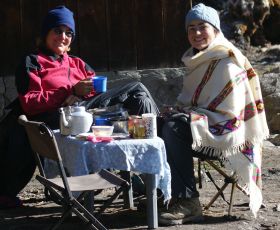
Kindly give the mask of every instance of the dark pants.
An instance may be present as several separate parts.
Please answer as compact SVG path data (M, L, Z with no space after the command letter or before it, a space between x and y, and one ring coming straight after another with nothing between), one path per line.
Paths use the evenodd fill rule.
M22 190L32 177L35 170L35 160L32 153L27 136L23 127L18 124L17 120L18 116L22 113L17 102L13 110L0 124L0 186L0 195L15 196ZM89 99L89 100L79 103L87 108L86 109L109 106L121 103L128 110L129 114L133 114L151 113L158 114L158 109L149 92L143 84L139 82L133 82L122 86L111 89L106 92ZM49 125L53 129L59 128L59 113L57 112L40 114L34 117L28 118L33 120L42 121Z
M157 115L159 111L150 93L146 88L141 82L132 82L125 85L111 89L104 93L98 95L92 98L87 101L83 101L80 105L85 105L86 109L95 108L100 108L117 104L122 103L123 107L127 109L130 115L140 115L144 113L153 113Z
M0 152L0 195L5 196L15 197L26 185L31 179L36 167L34 157L29 144L26 133L23 126L19 125L17 121L18 115L21 113L16 109L9 114L0 124L1 133Z
M195 180L194 171L193 156L197 154L191 149L192 142L192 138L190 126L187 118L178 114L166 120L163 126L162 131L162 137L165 143L166 148L167 152L167 159L170 166L171 172L171 185L172 197L177 198L192 198L200 196L196 188L196 184Z

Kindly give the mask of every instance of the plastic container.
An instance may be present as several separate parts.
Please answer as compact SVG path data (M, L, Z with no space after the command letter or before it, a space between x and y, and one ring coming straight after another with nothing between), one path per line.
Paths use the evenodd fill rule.
M110 124L110 123L106 117L94 116L94 125L97 126L109 126Z
M124 133L128 134L128 119L124 116L116 116L114 117L108 118L109 121L112 126L114 126L114 132L117 133Z
M113 126L92 126L92 131L95 136L100 137L108 137L112 135L114 128Z

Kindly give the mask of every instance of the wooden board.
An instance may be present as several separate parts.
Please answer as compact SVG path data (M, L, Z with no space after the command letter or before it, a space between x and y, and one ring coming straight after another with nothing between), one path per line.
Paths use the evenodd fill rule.
M108 33L107 29L106 6L106 1L102 0L84 0L82 1L78 1L78 16L79 20L78 33L79 38L80 56L93 68L97 71L105 71L109 69L108 58L108 39L107 35Z
M46 12L44 11L45 7L43 7L45 2L46 5L46 1L28 0L30 1L21 1L21 44L22 48L21 50L23 55L29 54L30 53L36 49L36 45L37 41L40 37L42 25L43 17L45 16Z
M1 62L0 75L13 74L18 63L22 56L34 50L36 46L36 40L40 37L42 21L49 10L59 5L64 5L73 11L76 25L76 35L74 41L71 46L71 53L82 58L97 71L102 71L174 67L181 66L181 56L188 46L184 26L184 19L186 11L189 6L189 0L73 0L2 0L0 3L0 22L2 33L0 40L1 44L4 44L2 49L5 54L5 60Z
M134 1L130 0L117 0L119 1L112 0L108 0L107 5L108 27L108 39L109 61L109 69L113 70L136 69L136 53L135 34L134 30L135 28L134 13L135 15Z
M162 4L162 0L134 0L136 7L135 13L136 19L135 31L136 35L137 55L137 68L139 69L156 68L163 67L162 63L164 63L166 58L164 50L163 35L163 25Z
M1 33L0 40L2 56L0 63L0 76L10 75L14 75L16 67L20 59L20 46L21 36L20 9L20 0L1 0L0 5L0 23Z
M175 0L169 1L171 0L165 0L163 10L164 8L164 15L165 21L164 19L165 44L165 50L167 53L166 66L173 67L182 66L181 58L183 54L188 48L186 31L185 28L185 17L187 10L187 4L188 0Z

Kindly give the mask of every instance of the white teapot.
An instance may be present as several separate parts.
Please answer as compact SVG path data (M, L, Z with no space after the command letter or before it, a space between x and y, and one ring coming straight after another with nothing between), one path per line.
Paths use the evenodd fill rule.
M83 106L73 106L75 107L67 106L69 107L64 107L60 108L60 131L62 135L76 135L80 133L88 132L90 129L93 122L93 118L91 114L85 111L85 107Z

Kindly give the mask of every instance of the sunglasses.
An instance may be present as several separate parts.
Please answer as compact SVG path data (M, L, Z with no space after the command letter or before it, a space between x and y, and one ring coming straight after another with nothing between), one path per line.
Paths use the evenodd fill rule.
M66 37L71 38L75 35L74 34L73 31L70 30L66 31L60 28L54 28L53 30L56 35L60 35L64 33L65 33Z

